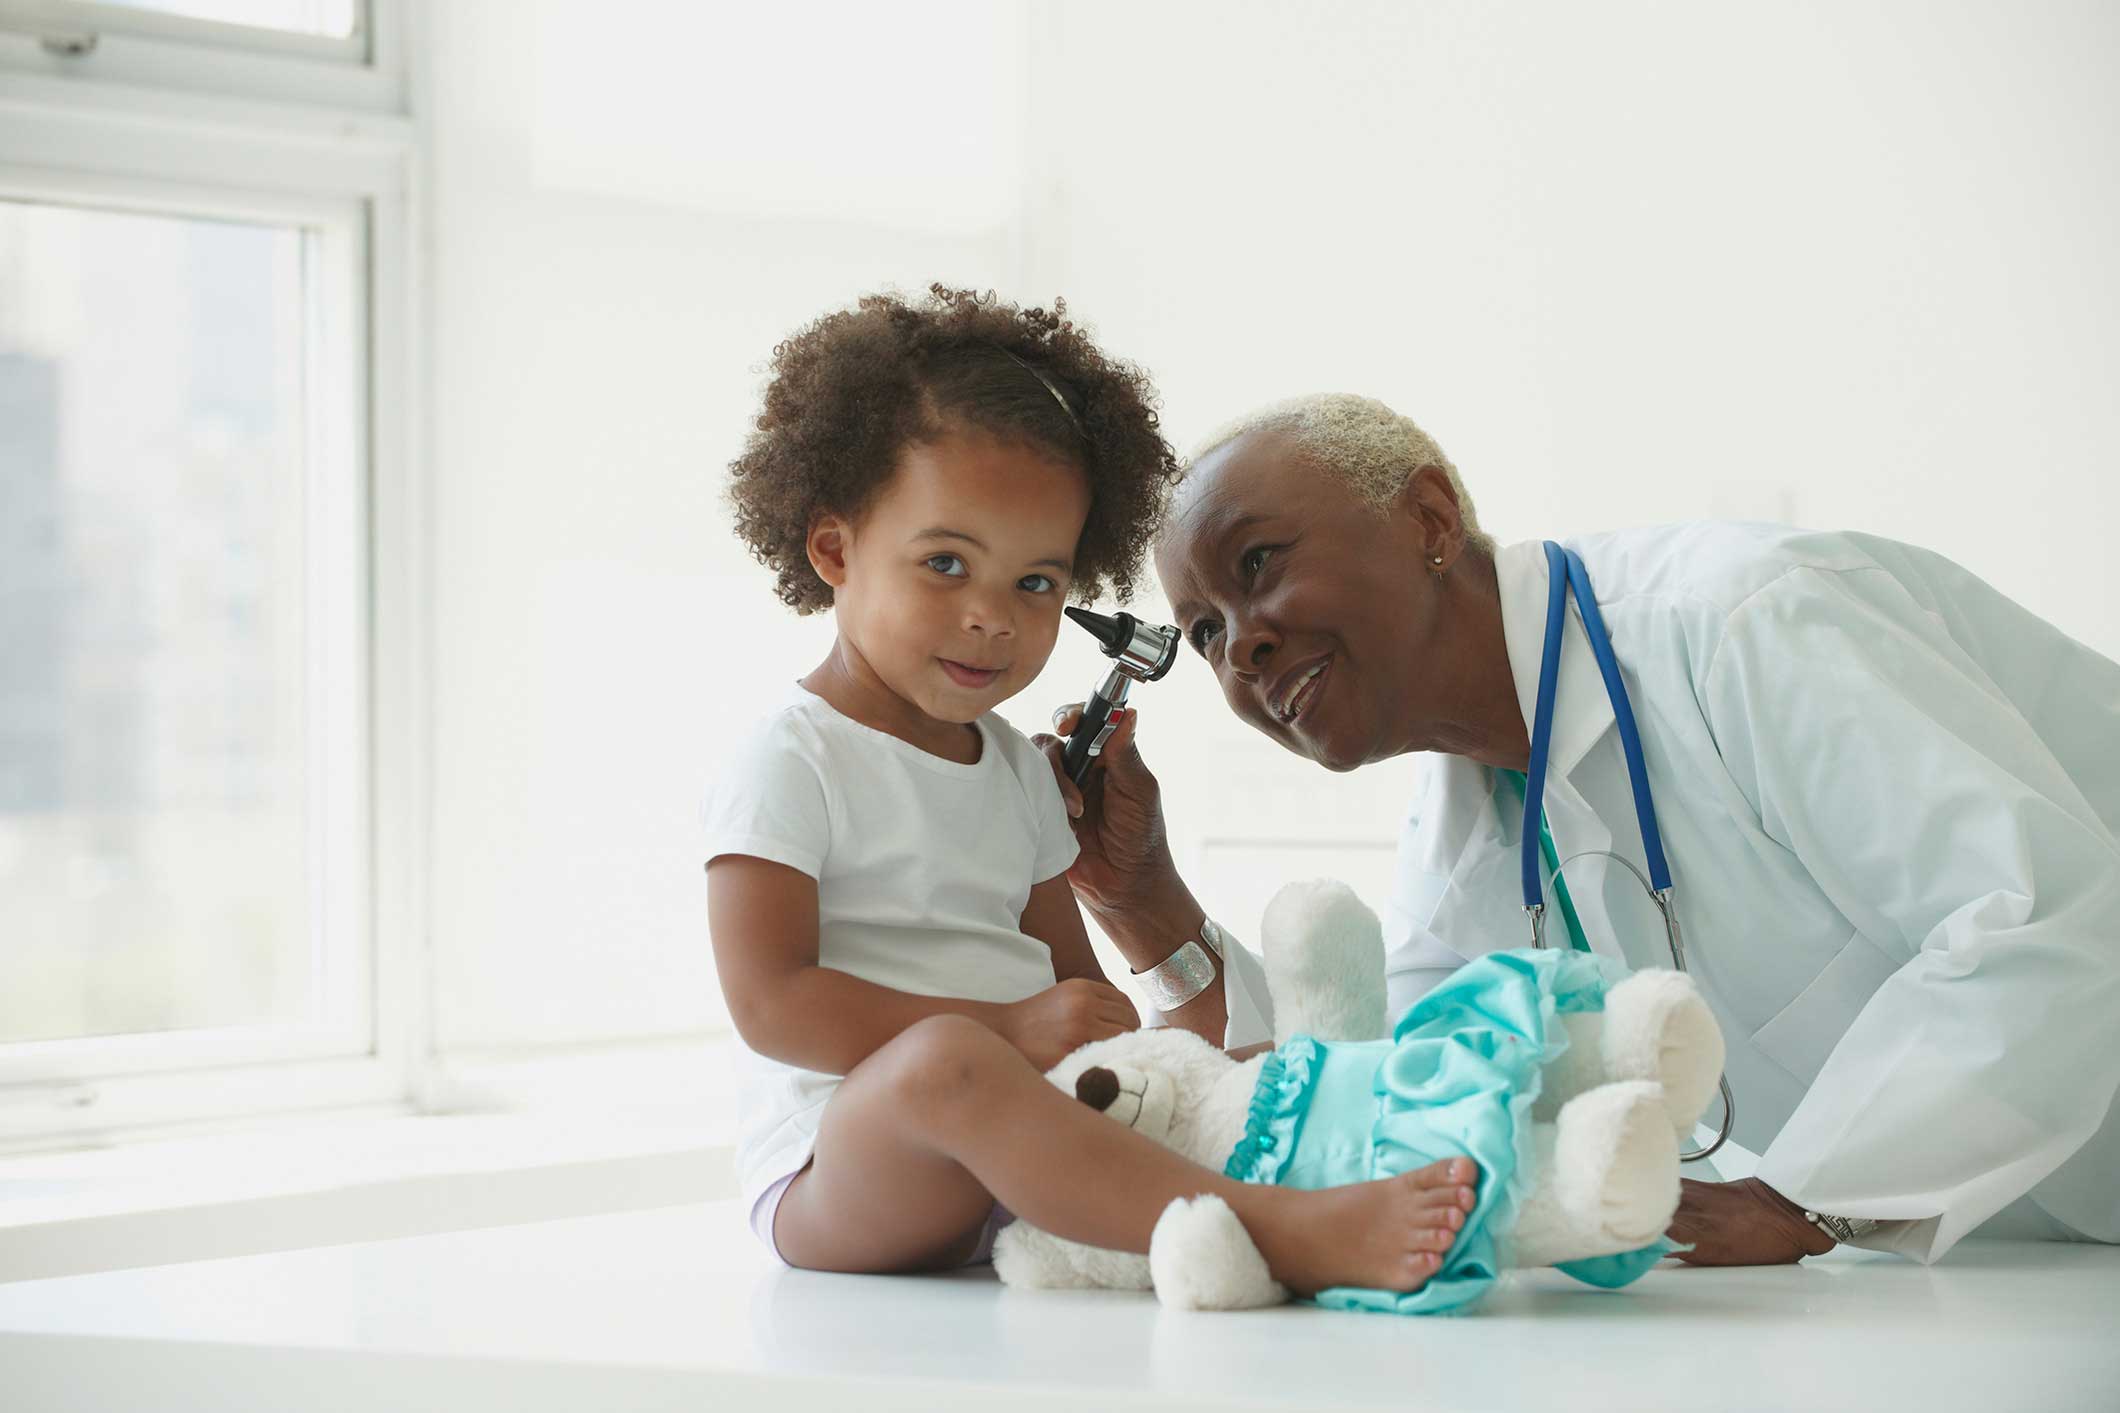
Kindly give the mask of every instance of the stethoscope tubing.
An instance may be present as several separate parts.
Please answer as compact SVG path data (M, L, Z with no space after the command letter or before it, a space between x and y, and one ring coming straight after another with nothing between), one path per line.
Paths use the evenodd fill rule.
M1523 900L1535 947L1545 947L1543 890L1538 851L1543 815L1543 799L1567 601L1571 589L1614 713L1643 842L1647 874L1629 860L1610 850L1583 850L1556 861L1554 872L1558 878L1569 862L1595 853L1618 861L1638 880L1658 909L1666 929L1667 945L1675 971L1687 972L1682 934L1673 902L1674 889L1656 817L1638 727L1602 616L1592 593L1588 571L1579 554L1550 540L1543 543L1549 569L1549 595L1525 792L1520 861ZM1681 1153L1681 1162L1706 1159L1727 1142L1734 1126L1734 1099L1725 1073L1717 1080L1725 1111L1718 1135L1706 1147Z

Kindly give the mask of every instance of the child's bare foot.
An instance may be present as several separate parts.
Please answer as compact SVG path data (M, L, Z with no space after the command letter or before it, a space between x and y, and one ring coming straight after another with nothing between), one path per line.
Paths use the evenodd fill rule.
M1419 1289L1435 1273L1474 1205L1475 1165L1468 1159L1455 1159L1386 1179L1311 1192L1274 1188L1251 1189L1239 1214L1275 1278L1303 1296L1334 1286L1355 1286L1404 1292Z

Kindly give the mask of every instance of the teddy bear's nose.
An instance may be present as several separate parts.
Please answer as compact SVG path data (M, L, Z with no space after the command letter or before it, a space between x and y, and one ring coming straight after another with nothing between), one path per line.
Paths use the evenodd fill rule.
M1075 1085L1076 1098L1100 1112L1109 1108L1120 1092L1119 1080L1112 1070L1100 1066L1087 1069L1078 1078Z

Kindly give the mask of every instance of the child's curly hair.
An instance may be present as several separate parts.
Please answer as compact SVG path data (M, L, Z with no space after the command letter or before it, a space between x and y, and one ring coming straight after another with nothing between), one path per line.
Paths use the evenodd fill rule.
M1179 468L1160 432L1154 392L1143 370L1102 353L1056 299L1051 310L1016 307L987 294L935 284L918 304L883 293L814 321L775 348L764 403L742 455L731 464L730 496L738 531L759 561L776 572L778 597L802 614L830 607L833 593L809 565L805 546L810 525L821 515L859 516L892 475L905 445L937 437L951 421L1022 442L1084 468L1092 501L1075 554L1072 594L1083 603L1094 602L1108 581L1121 602L1129 600Z

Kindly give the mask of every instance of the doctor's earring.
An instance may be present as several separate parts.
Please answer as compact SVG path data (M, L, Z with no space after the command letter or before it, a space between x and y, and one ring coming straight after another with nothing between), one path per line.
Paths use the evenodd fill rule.
M1440 575L1444 561L1444 557L1440 555L1436 555L1431 558L1431 563L1434 572Z

